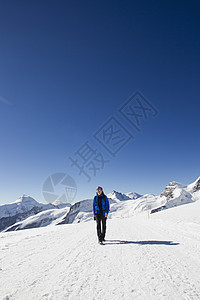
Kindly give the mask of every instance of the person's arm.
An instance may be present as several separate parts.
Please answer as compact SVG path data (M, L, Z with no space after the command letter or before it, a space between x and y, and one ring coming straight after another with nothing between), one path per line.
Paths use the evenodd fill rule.
M95 198L94 196L93 203L93 219L96 220L95 207Z
M109 200L108 200L107 196L105 197L106 201L106 211L107 215L108 215L110 208L109 204Z
M93 203L93 215L95 215L95 198L94 196Z
M110 211L110 207L108 198L107 197L108 205L108 213Z

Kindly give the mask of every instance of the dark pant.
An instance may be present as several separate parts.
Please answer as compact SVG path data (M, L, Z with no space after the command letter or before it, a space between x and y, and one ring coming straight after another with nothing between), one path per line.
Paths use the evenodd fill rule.
M97 214L96 216L97 228L97 235L100 241L101 241L105 238L106 228L106 220L107 218L101 214Z

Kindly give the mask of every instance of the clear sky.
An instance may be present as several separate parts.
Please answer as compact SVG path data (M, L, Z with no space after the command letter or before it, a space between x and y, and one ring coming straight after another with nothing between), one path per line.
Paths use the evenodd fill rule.
M50 175L61 172L72 176L77 185L76 201L93 197L97 185L103 186L106 194L114 189L123 192L134 191L141 194L150 193L159 194L169 182L174 180L187 184L193 182L200 174L200 150L199 127L200 93L200 36L199 1L154 1L150 0L134 1L87 1L54 1L48 0L34 1L11 0L0 2L0 192L1 204L14 201L23 194L27 194L39 201L45 202L42 194L43 184ZM120 114L119 109L138 90L158 112L155 116L149 110L147 119L139 117L140 131L133 127L131 123ZM124 127L125 140L129 136L130 140L114 155L108 151L95 136L101 138L101 130L108 120ZM80 175L78 167L72 166L69 157L80 159L80 150L87 141L90 146L109 161L103 166L96 160L100 166L95 175L89 164L89 159L83 166L91 175L89 183L84 173ZM121 145L119 140L114 147Z

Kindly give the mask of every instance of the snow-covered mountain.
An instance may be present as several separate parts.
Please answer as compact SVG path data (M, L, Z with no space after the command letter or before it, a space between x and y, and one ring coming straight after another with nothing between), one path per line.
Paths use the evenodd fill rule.
M29 217L24 220L23 220L12 225L5 229L4 232L18 230L27 229L31 228L44 227L50 225L55 225L61 221L63 217L63 216L67 214L70 208L71 207L67 206L64 208L59 209L57 208L53 209L49 209L38 213L35 215Z
M110 204L110 209L109 218L124 218L133 216L142 212L147 211L150 213L176 206L186 204L200 199L200 176L195 182L189 185L184 185L180 183L176 182L170 182L159 196L151 194L140 195L136 193L121 193L116 191L112 191L111 193L107 194ZM61 224L76 223L88 221L92 218L93 214L92 211L92 207L93 199L89 199L75 203L70 209L68 213L58 225Z
M111 199L118 201L123 201L136 199L142 196L134 192L125 193L121 193L114 190L111 193L107 194L107 196L110 200Z
M59 203L57 207L55 202L54 206L53 204L45 204L37 202L36 200L29 196L25 195L24 195L12 203L11 203L3 205L0 206L0 231L5 230L3 229L8 228L14 224L18 223L21 221L26 219L31 216L37 215L41 212L54 209L57 209L61 207ZM64 204L64 207L71 205L69 204Z
M47 206L50 208L49 204L45 205L40 203L35 200L31 197L24 195L12 203L11 203L3 205L0 206L0 218L13 216L19 214L26 213L26 212L31 210L34 207L42 207Z
M13 203L4 206L0 206L0 226L1 230L8 231L45 226L52 224L56 225L77 223L89 221L93 218L93 213L92 209L93 199L88 199L77 202L74 205L61 203L46 204L39 203L32 198L27 196L24 196ZM109 218L126 218L146 211L150 214L166 209L200 200L200 176L196 181L188 185L184 185L174 181L169 183L165 188L160 195L156 196L152 194L141 195L135 192L123 193L113 191L107 195L110 205L110 209Z
M162 209L165 209L185 204L190 203L199 199L200 199L200 176L196 181L191 184L188 185L184 185L180 183L174 181L169 183L160 195L159 197L161 201L162 205L158 206L158 207L153 209L152 212Z

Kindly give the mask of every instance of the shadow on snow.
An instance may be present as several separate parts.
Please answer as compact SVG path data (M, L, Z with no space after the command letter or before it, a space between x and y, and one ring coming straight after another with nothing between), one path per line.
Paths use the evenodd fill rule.
M106 241L105 245L120 244L131 244L148 245L179 245L179 243L175 243L171 241L160 241L156 240L140 241L134 241L118 240L106 240Z

